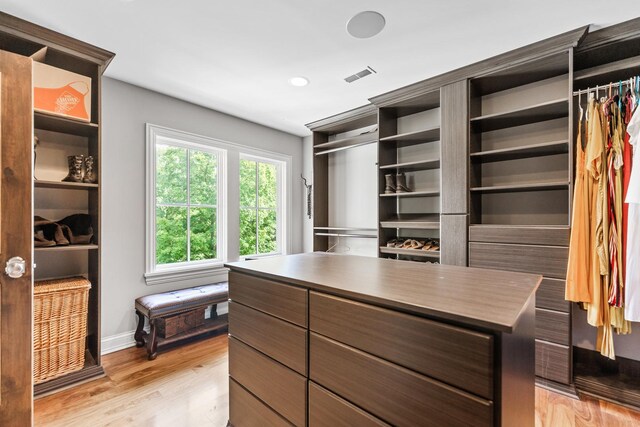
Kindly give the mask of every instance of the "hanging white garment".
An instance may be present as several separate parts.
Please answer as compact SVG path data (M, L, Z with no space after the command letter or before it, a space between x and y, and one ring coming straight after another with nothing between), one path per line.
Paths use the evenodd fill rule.
M629 205L628 214L627 243L625 293L625 320L640 322L640 109L633 116L627 127L627 132L630 136L629 141L632 147L633 155L632 165L633 165L626 197L625 202Z

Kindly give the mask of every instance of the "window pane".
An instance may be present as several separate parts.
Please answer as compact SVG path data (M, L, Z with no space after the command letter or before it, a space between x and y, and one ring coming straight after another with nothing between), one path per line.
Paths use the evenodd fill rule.
M269 253L277 251L277 227L276 210L259 210L258 253Z
M243 256L256 254L256 213L255 209L240 209L240 255Z
M191 208L191 220L190 224L191 228L190 239L190 260L192 261L212 259L216 258L216 208Z
M183 207L156 207L156 264L166 264L187 261L187 209Z
M182 148L175 147L159 144L156 147L156 197L157 203L186 203L187 185L187 150Z
M277 192L277 169L275 165L267 163L259 163L259 207L268 208L275 208L277 202L276 198Z
M191 150L190 155L190 204L197 204L216 205L217 199L217 156L209 153Z
M242 159L240 161L240 207L249 207L256 206L256 162Z

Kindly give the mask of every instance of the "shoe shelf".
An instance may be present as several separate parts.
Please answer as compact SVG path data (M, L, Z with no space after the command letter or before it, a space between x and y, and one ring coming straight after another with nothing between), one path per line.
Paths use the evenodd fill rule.
M432 159L418 161L406 162L394 164L386 165L382 165L378 168L381 170L395 170L407 172L411 172L424 170L439 169L440 167L440 158L436 158Z
M565 189L569 187L570 183L567 181L552 181L548 182L535 182L501 185L477 187L471 187L470 192L481 193L504 192L514 192L529 191L548 190Z
M95 250L99 249L99 245L93 244L75 244L73 245L61 246L39 247L35 247L34 250L36 252L61 252L78 251L82 251Z
M568 140L562 140L560 141L553 141L531 144L515 147L474 152L470 154L472 161L489 162L493 162L546 156L567 153L569 148Z
M38 112L34 112L34 128L37 129L88 137L98 136L99 125L94 123L90 123Z
M386 198L401 197L407 198L414 197L433 197L441 195L439 190L424 190L422 191L418 191L406 192L402 193L380 194L380 197Z
M393 248L382 246L380 248L380 252L386 254L390 254L410 256L418 257L431 258L440 258L440 252L436 251L417 249Z
M380 143L400 143L406 146L407 145L440 141L440 127L433 127L433 128L393 135L382 138L380 138Z
M54 181L38 180L34 180L34 188L51 188L58 189L81 190L96 189L100 186L96 183L82 183L74 182Z
M318 144L314 145L314 149L324 149L315 153L316 156L328 154L350 148L366 145L377 142L378 138L378 131L366 133L351 137Z
M411 229L434 230L440 230L440 218L439 214L425 215L418 214L416 215L406 214L404 215L400 215L384 220L380 221L380 227L386 229Z
M519 108L503 112L484 115L472 118L470 121L472 128L480 132L485 132L539 122L546 121L568 116L568 96L563 98L552 100L529 106L523 108Z

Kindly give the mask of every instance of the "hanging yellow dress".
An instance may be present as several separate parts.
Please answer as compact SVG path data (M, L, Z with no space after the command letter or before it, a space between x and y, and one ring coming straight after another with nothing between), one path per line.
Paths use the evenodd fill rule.
M589 219L590 201L588 183L585 167L586 155L583 145L582 130L583 125L581 116L579 123L576 144L576 170L573 200L570 243L568 259L565 293L565 299L569 301L588 303L592 301L591 289L589 279L590 253L590 224Z

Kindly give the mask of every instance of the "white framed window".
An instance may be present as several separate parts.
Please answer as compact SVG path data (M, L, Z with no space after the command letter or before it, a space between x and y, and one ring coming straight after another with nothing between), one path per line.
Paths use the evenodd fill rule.
M147 280L170 274L220 266L226 258L225 210L226 204L226 151L216 140L147 124L147 233L146 276Z
M241 153L239 165L239 256L243 257L282 254L285 243L285 234L283 225L285 221L285 212L286 188L284 180L286 163L275 159Z

